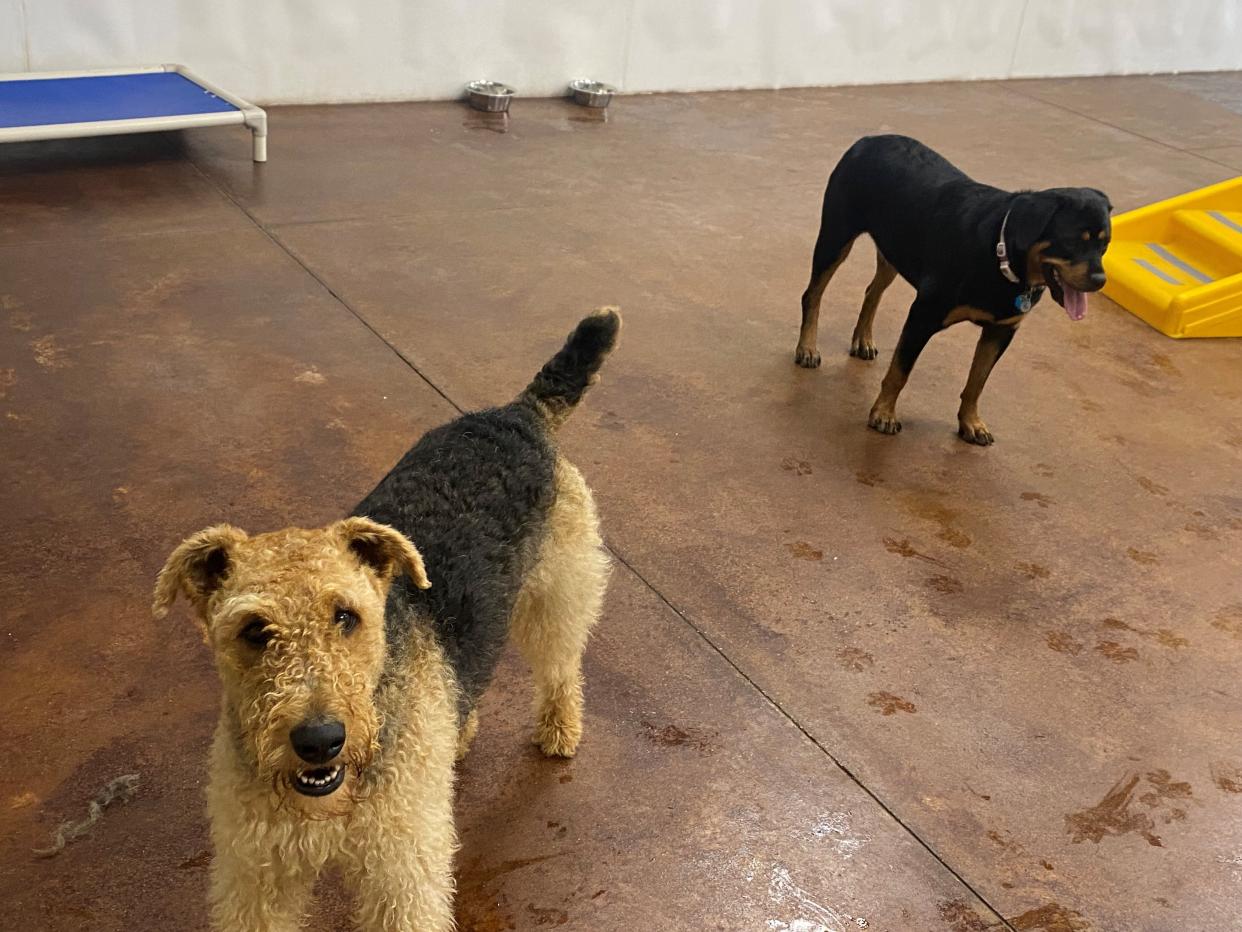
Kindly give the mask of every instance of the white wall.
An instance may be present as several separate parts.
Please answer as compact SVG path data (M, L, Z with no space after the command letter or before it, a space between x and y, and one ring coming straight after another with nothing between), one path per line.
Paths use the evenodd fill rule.
M456 98L465 82L479 76L505 80L529 96L559 95L570 77L586 75L619 85L628 92L871 83L1025 76L1242 69L1242 0L59 0L57 0L0 0L0 71L51 70L180 61L231 90L263 103Z

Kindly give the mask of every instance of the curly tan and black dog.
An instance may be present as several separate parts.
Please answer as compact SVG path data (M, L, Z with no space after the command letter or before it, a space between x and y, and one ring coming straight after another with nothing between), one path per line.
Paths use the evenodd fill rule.
M979 445L990 445L994 439L978 412L978 400L988 376L1026 316L1047 288L1073 321L1086 315L1086 294L1105 286L1102 257L1109 243L1111 205L1105 193L1089 188L1058 188L1041 191L1006 192L974 181L930 148L909 137L887 135L862 138L847 151L833 171L826 190L809 285L802 297L802 323L794 360L804 368L818 368L821 358L816 346L819 310L823 293L858 236L868 232L877 246L876 274L866 291L851 343L850 355L868 361L877 356L871 328L881 295L899 273L917 290L879 395L870 412L869 426L887 435L901 431L895 404L921 351L934 333L967 319L982 328L958 414L960 438Z
M158 576L153 610L162 617L180 592L191 601L222 680L223 698L211 756L208 803L215 854L210 897L215 928L232 932L283 932L299 928L316 875L334 864L357 891L357 924L367 930L439 932L453 928L453 770L478 725L474 710L510 633L534 670L535 742L548 756L573 756L582 733L581 657L601 606L609 569L591 493L577 469L558 452L554 432L580 401L619 336L620 316L608 310L586 317L515 402L464 416L425 435L347 518L318 529L291 529L251 536L227 524L206 529L179 544Z

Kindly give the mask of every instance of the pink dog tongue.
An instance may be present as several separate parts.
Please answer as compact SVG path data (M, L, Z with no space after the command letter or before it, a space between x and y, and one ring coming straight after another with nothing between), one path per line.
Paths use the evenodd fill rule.
M1085 317L1087 306L1086 295L1066 284L1062 283L1064 309L1071 320L1080 321Z

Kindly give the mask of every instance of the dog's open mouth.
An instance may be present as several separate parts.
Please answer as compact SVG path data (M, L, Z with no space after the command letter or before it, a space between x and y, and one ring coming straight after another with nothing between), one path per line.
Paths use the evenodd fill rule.
M1063 307L1071 320L1080 321L1085 317L1087 306L1086 294L1070 285L1064 281L1058 268L1051 264L1045 263L1042 269L1044 278L1055 301Z
M338 789L344 781L345 775L345 768L340 765L297 771L293 777L292 784L295 790L304 795L314 797L320 797L329 795Z

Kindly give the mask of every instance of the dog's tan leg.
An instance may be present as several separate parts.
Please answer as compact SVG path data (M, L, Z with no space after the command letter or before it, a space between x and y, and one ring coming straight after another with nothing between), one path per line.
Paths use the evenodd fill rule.
M853 244L851 239L840 251L838 255L822 267L818 267L820 256L817 248L815 261L816 267L801 300L802 318L799 338L795 353L795 364L805 368L817 368L821 363L821 357L817 349L818 318L824 292L836 271L849 255Z
M985 384L993 368L1010 343L1017 329L1017 325L992 325L983 326L976 348L967 382L961 394L961 403L958 414L960 437L970 443L986 446L993 443L994 439L978 412L978 401Z
M910 372L929 339L940 329L944 314L937 311L935 303L917 298L908 315L888 370L883 380L881 390L869 414L868 425L881 433L896 434L902 429L895 410L897 400L908 379Z
M536 564L528 575L516 602L511 631L534 674L536 727L533 741L549 756L573 757L582 734L582 689L581 660L591 630L599 616L610 566L598 530L598 517L592 496L577 468L560 458L556 466L556 501L552 507Z
M877 249L876 254L876 270L872 281L867 287L857 323L851 341L850 355L865 360L872 360L877 356L878 350L873 340L872 327L874 319L882 294L893 282L897 274L896 270Z

